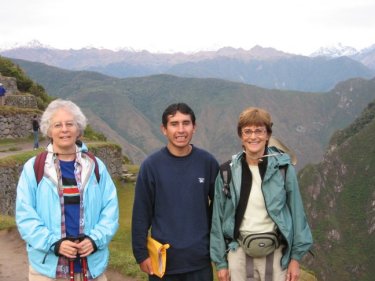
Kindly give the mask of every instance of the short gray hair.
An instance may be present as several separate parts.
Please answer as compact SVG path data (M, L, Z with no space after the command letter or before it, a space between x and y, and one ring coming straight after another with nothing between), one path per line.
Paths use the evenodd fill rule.
M43 135L47 137L52 124L51 123L53 116L58 110L63 109L71 113L74 117L74 123L75 121L79 130L79 136L82 136L87 124L87 119L78 106L73 102L68 100L56 99L49 104L42 115L40 125L40 129Z

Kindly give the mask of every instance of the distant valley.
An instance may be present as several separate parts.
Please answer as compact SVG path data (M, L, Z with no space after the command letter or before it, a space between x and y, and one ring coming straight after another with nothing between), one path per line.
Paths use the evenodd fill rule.
M160 132L161 114L165 107L172 102L183 101L191 105L196 112L198 125L197 132L194 138L194 143L212 152L220 161L224 161L241 148L236 132L237 119L240 112L248 106L264 107L273 114L274 134L297 152L299 169L307 164L320 162L332 134L337 130L345 127L356 118L367 104L375 99L375 79L352 79L339 83L329 92L315 93L273 90L269 90L245 84L216 79L183 78L169 75L158 75L146 77L120 79L93 72L65 70L43 64L19 60L14 60L34 80L43 85L50 95L75 100L92 117L93 127L99 129L118 141L133 161L139 163L150 153L161 147L166 141Z

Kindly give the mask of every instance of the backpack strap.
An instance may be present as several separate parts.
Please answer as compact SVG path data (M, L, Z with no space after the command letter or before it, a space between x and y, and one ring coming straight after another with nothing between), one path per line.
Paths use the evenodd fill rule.
M288 170L288 165L282 165L284 166L279 166L279 170L283 177L284 181L284 186L285 184L286 178L287 168Z
M229 185L231 181L231 168L230 166L231 160L229 160L224 163L220 165L220 174L223 181L223 191L225 195L228 199L231 199L230 187Z
M95 164L95 168L94 170L97 181L99 184L100 180L99 167L97 160L95 156L92 152L86 151L88 152L83 152L93 160Z
M44 173L44 167L46 158L48 153L47 151L43 151L36 156L34 164L34 170L37 184L37 186L43 177Z
M42 178L43 178L45 161L48 153L47 151L43 151L36 156L34 164L34 169L37 185L38 185ZM100 182L100 177L98 163L96 158L94 154L88 151L84 153L91 158L94 162L95 166L94 170L96 178L98 183Z

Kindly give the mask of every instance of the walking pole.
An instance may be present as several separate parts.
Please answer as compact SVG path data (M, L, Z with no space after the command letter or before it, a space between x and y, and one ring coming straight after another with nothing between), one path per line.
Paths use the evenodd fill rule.
M69 269L70 277L70 281L74 281L74 259L69 259Z
M82 259L81 257L82 273L83 277L83 281L88 281L87 266L87 259L88 258L84 257Z

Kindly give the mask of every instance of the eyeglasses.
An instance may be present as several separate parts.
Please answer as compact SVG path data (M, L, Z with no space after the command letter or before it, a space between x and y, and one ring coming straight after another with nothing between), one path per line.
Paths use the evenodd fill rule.
M263 136L266 132L266 129L264 128L259 128L254 130L248 129L243 129L242 131L242 135L246 137L251 137L253 134L257 137Z
M76 124L74 121L67 121L65 122L57 122L52 125L52 128L58 130L62 129L65 124L65 126L68 130L69 129L73 128Z

